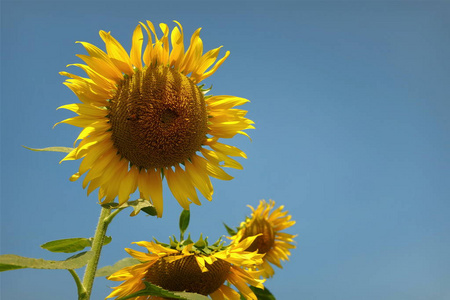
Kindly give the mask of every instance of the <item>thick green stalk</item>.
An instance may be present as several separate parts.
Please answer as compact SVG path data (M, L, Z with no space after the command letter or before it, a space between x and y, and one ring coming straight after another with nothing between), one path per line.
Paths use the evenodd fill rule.
M89 300L91 295L92 288L97 268L107 229L107 228L111 220L107 218L110 216L111 210L106 208L102 208L101 212L95 233L91 249L93 255L91 259L88 263L86 267L85 272L83 279L83 286L85 290L85 294L80 300Z

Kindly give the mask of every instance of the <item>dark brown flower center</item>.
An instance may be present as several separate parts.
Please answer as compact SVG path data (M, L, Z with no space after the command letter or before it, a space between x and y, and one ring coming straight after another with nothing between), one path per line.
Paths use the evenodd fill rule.
M246 250L252 252L258 250L258 253L263 254L267 253L273 247L275 240L275 234L272 226L266 219L257 217L248 225L246 225L242 239L259 234L263 235L258 236L254 241Z
M170 291L185 291L205 295L209 295L218 289L226 280L230 269L230 263L219 259L210 265L206 263L206 268L210 271L206 272L202 272L194 256L192 255L177 260L173 262L168 262L161 258L150 267L145 277L145 280L151 283L159 286Z
M197 86L186 76L171 68L162 66L155 68L149 68L137 72L130 77L123 80L119 85L116 95L110 102L110 112L109 116L112 130L112 140L119 153L134 165L147 169L169 167L184 162L200 149L202 144L206 138L207 130L207 119L206 106L203 95Z

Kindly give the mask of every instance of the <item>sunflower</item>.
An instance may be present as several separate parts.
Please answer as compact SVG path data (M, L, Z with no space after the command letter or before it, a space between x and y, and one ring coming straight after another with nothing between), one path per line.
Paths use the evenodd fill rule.
M233 179L221 167L242 168L241 164L231 157L246 157L245 153L238 148L219 142L220 138L231 138L238 134L247 135L243 130L253 128L253 122L245 117L246 111L234 107L247 103L247 99L231 96L207 96L200 82L214 73L229 55L229 51L216 62L221 47L203 53L203 44L200 38L200 28L192 35L189 47L185 52L182 26L177 22L170 35L171 47L169 52L169 27L165 24L160 24L163 36L159 39L151 22L138 24L133 34L130 55L109 32L100 31L100 35L106 46L106 52L89 43L81 42L89 55L76 55L87 64L74 64L87 74L87 78L64 72L59 73L69 78L63 83L74 92L81 102L60 106L79 115L60 122L83 128L74 144L82 140L63 160L83 159L78 170L70 179L74 181L84 174L83 189L88 186L87 193L99 188L98 197L101 203L113 202L117 197L120 204L128 201L130 195L138 189L142 198L151 201L157 211L158 217L162 217L163 209L162 182L164 176L172 193L184 209L189 209L190 202L200 205L196 189L208 200L212 200L213 188L210 177L226 180ZM148 40L143 53L143 28L147 34Z
M262 253L244 251L254 242L256 237L250 237L226 247L216 246L210 247L204 242L191 243L184 246L180 245L173 247L159 243L142 241L134 244L147 248L148 254L131 249L124 249L133 257L137 259L142 263L121 269L107 278L113 281L126 281L114 288L114 291L105 299L115 297L122 298L146 288L144 282L151 283L170 291L185 291L209 296L214 300L239 300L240 296L238 292L230 287L226 282L235 286L246 299L256 300L257 298L247 284L264 289L263 280L257 279L260 273L246 269L262 263ZM155 299L155 296L137 296L135 300Z
M273 276L274 272L273 268L269 263L273 264L282 269L281 260L287 260L291 250L296 246L292 244L296 235L289 234L281 231L294 225L296 221L291 221L291 215L287 215L288 211L283 211L284 205L273 210L276 201L270 200L268 204L265 200L261 200L256 210L252 206L248 206L252 209L252 214L250 218L246 218L246 221L242 222L237 233L230 238L235 242L243 241L248 237L260 234L246 250L249 251L257 251L261 254L265 254L262 264L257 267L265 279Z

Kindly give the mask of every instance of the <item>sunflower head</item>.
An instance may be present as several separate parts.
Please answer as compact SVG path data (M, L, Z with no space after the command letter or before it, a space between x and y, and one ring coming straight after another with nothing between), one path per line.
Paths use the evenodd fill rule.
M213 188L210 177L226 180L233 179L222 168L226 167L242 169L241 164L231 157L246 157L245 153L235 147L223 143L218 140L231 138L238 134L247 135L244 130L253 128L253 122L245 117L246 111L234 108L247 102L244 98L229 96L205 96L206 92L200 82L214 73L229 55L229 51L217 61L221 47L203 53L203 46L199 29L192 35L189 46L185 50L183 29L179 22L171 32L166 24L159 24L163 37L158 37L153 24L149 21L138 25L133 33L131 51L127 52L119 42L113 38L109 32L100 31L100 36L105 44L106 52L89 43L81 42L89 55L78 55L86 64L72 64L86 72L87 77L82 77L65 72L60 73L68 78L65 83L79 98L80 102L59 107L75 112L78 116L59 122L81 127L82 131L74 143L75 148L62 160L82 159L79 169L70 179L74 181L84 174L83 187L90 193L98 188L98 199L104 204L118 199L119 204L126 202L132 193L139 189L141 197L151 201L161 218L163 210L162 181L165 177L172 193L184 209L189 209L190 203L201 204L197 195L197 190L208 200L212 200ZM147 43L143 49L144 39L143 31L147 32Z
M130 249L125 250L142 263L121 270L108 277L109 280L118 281L124 281L106 298L124 297L145 288L145 282L152 283L170 291L183 291L207 295L214 299L240 299L238 292L228 286L227 282L235 286L246 299L258 299L248 286L248 284L261 288L263 280L257 279L258 273L248 269L262 263L262 253L244 251L254 240L255 236L225 247L220 240L212 245L208 245L207 239L200 238L195 244L189 238L185 241L181 242L171 239L171 244L165 244L158 242L137 242L136 244L146 248L148 252L144 253ZM140 300L147 299L147 296L140 296L134 299Z
M202 92L190 79L174 69L160 66L153 68L146 68L142 72L138 70L130 77L124 79L117 88L117 93L110 101L110 109L109 116L111 127L111 137L115 148L117 148L121 156L133 165L146 169L158 169L183 163L197 152L202 146L208 134L206 105Z
M264 254L263 263L256 268L260 270L263 277L268 278L273 276L274 271L269 263L273 264L281 268L281 260L287 260L290 253L290 249L295 248L293 244L296 235L289 234L281 231L294 225L296 221L291 221L291 217L287 211L283 211L284 207L283 205L274 210L275 202L271 199L268 204L265 200L261 200L257 208L249 206L252 210L251 217L246 218L246 221L242 222L237 233L230 238L235 242L239 242L251 236L257 236L246 250L249 251L256 251L261 254Z

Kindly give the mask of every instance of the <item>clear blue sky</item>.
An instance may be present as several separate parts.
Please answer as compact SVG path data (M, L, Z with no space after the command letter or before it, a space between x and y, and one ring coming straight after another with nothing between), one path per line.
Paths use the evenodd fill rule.
M242 96L252 101L245 106L258 129L250 131L252 142L240 137L230 142L247 153L243 171L231 170L234 180L229 182L214 180L215 200L192 208L191 233L196 237L202 232L214 239L225 233L221 221L236 226L249 212L246 204L257 205L258 199L273 199L286 207L298 223L288 232L298 234L298 248L292 252L291 260L266 285L280 299L326 300L343 299L347 300L450 299L450 117L450 2L367 2L316 1L310 2L216 2L149 2L1 1L1 252L48 259L62 259L67 256L50 253L38 247L45 242L62 238L92 236L99 212L95 195L87 196L80 183L67 180L78 168L79 162L58 163L64 154L31 152L21 147L71 146L80 129L67 125L51 126L73 114L55 108L77 101L72 92L62 84L64 78L57 72L76 70L65 65L82 61L74 56L85 52L75 41L86 41L104 48L98 33L102 29L110 32L129 50L133 30L139 21L165 22L173 28L172 20L179 20L184 27L187 43L194 30L203 26L202 37L207 50L221 45L232 54L219 70L204 82L214 86L212 93ZM131 219L125 211L115 219L108 232L114 240L105 248L99 266L111 264L126 256L124 249L133 241L148 240L155 236L161 241L178 231L179 206L166 188L164 218L158 219L140 215ZM67 271L18 270L1 274L1 298L26 300L47 299L75 299L76 287ZM115 283L100 278L95 284L93 299L103 299Z

